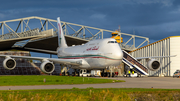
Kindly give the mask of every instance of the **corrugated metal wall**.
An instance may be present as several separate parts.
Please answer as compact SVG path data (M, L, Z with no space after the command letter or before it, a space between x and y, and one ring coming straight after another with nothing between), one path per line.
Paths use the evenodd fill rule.
M169 56L170 54L170 37L163 39L154 43L150 44L146 46L136 50L132 52L131 53L132 56L137 57L145 57L160 56ZM157 61L158 59L161 64L160 69L159 69L156 71L154 71L148 70L150 76L161 76L163 74L166 76L171 76L172 72L171 74L170 67L171 62L170 58L158 58ZM145 59L143 59L142 61L141 59L141 63L145 66L147 66L147 63Z
M170 43L170 50L171 48L170 54L173 55L178 55L176 57L172 57L171 60L171 69L170 73L172 76L174 72L178 69L180 70L180 35L179 37L175 36L177 37L171 37L170 40L171 40Z

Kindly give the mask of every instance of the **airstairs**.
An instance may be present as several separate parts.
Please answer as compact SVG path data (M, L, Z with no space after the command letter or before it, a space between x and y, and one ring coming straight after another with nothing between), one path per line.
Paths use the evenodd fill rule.
M131 68L129 69L132 69L136 72L141 75L148 75L148 69L140 63L138 61L125 51L123 49L123 56L124 54L123 59L122 61L127 65Z

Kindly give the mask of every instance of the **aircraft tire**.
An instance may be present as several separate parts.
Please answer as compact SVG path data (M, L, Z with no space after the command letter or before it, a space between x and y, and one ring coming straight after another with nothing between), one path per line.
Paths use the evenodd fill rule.
M104 77L107 77L107 72L105 72L104 75Z
M112 73L112 77L116 76L114 75L116 74Z
M104 73L102 72L101 71L101 76L104 77Z

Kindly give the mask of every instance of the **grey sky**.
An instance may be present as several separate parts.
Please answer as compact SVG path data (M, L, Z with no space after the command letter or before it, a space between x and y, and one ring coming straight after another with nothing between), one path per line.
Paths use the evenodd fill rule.
M136 36L137 35L148 37L152 40L156 41L164 38L169 36L180 35L180 27L179 29L180 23L180 0L14 0L3 0L0 4L0 21L26 17L32 16L36 16L48 18L55 19L60 16L62 21L66 21L68 22L91 26L105 29L114 30L118 28L120 24L122 32L132 34L134 28Z

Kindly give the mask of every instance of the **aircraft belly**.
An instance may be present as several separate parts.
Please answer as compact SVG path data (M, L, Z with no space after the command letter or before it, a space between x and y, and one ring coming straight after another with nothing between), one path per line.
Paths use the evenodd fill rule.
M98 68L103 69L107 67L108 66L116 66L120 65L121 61L122 60L113 60L101 58L94 58L96 59L92 58L90 58L86 60L91 67L92 68Z
M92 69L95 68L105 68L106 65L105 60L106 59L100 58L89 58L85 60L88 62Z
M117 66L121 64L122 62L122 60L106 60L106 65L109 66Z

